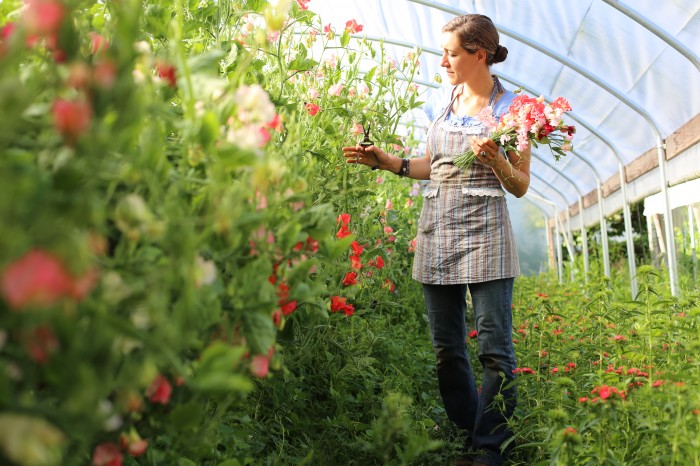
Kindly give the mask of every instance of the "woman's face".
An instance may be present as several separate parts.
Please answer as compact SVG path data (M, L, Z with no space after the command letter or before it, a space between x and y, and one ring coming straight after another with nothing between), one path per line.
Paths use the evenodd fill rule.
M442 45L443 53L441 66L445 68L449 82L453 85L465 82L475 71L479 63L483 63L485 59L485 53L482 49L474 53L470 53L461 46L457 35L453 32L444 32L442 36Z

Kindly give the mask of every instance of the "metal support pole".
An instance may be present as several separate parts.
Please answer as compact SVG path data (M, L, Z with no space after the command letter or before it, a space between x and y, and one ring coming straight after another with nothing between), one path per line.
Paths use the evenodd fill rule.
M693 265L693 271L694 283L697 282L698 270L698 262L696 252L695 230L695 226L692 203L691 205L688 205L688 214L689 220L690 238L691 254Z
M659 169L661 180L661 190L664 201L665 213L664 218L664 222L666 237L667 260L671 292L672 296L679 296L677 272L676 249L673 227L672 212L669 195L668 184L668 180L666 172L666 167L667 163L665 153L665 146L660 137L657 137L657 150L659 161Z
M631 292L633 300L637 296L638 290L638 285L636 275L636 261L634 249L633 232L630 206L628 201L627 184L624 167L622 163L618 164L623 202L623 213L625 228L625 234L627 246L628 258L628 266L631 283Z
M583 200L581 196L578 197L580 227L581 233L583 254L584 264L584 279L585 283L588 283L589 265L588 243L587 238L587 230L586 230L583 218Z
M603 260L604 268L604 274L606 277L610 277L610 264L609 247L607 233L607 222L604 213L604 209L603 202L604 202L602 186L600 180L598 180L597 185L600 225Z

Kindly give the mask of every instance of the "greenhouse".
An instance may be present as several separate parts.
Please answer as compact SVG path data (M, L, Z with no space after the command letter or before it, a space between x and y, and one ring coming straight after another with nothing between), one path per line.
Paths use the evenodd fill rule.
M700 3L687 0L656 1L257 0L0 0L0 413L0 464L9 466L120 465L234 466L253 465L700 465L700 293L697 255L700 221Z

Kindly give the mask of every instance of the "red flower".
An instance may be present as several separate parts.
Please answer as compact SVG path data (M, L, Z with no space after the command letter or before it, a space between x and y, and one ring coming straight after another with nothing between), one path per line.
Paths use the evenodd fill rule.
M155 70L159 77L163 79L171 87L177 87L176 70L174 66L170 63L164 60L157 60L154 66Z
M55 353L60 348L60 343L52 329L45 325L40 325L35 328L24 336L24 345L31 359L39 364L45 364L48 360L51 354Z
M337 218L336 223L342 223L343 226L347 226L351 220L351 218L350 214L345 213L341 213Z
M305 106L306 111L310 114L308 115L314 116L320 111L320 107L318 105L311 103L307 103Z
M363 26L357 23L355 19L352 19L348 21L347 20L345 29L351 34L355 34L360 32L363 30Z
M355 272L347 272L343 280L343 285L348 286L349 286L357 284L356 277L357 279L357 273Z
M354 312L354 307L346 302L346 298L338 296L332 296L331 299L331 312L336 312L343 311L347 316L351 316Z
M92 461L92 466L122 466L123 456L116 444L109 442L107 443L103 443L95 447L93 454Z
M347 225L342 225L338 232L336 233L336 237L340 239L341 239L352 234L349 229Z
M294 312L294 311L297 307L297 301L295 300L293 301L287 302L283 304L281 304L281 310L282 314L286 316L289 315Z
M535 374L535 371L528 367L524 367L522 368L517 368L513 370L513 374Z
M472 330L469 334L469 338L473 339L477 337L478 335L478 334L477 330Z
M318 241L309 236L306 241L306 246L307 250L313 253L317 253L319 246Z
M282 315L280 309L275 309L272 314L272 318L273 324L277 327L281 326L281 321Z
M353 269L360 270L363 266L361 259L359 255L351 255L350 258L351 262L351 266Z
M166 405L168 404L172 391L172 387L168 380L163 375L158 375L153 381L149 388L147 389L146 394L151 402Z
M326 33L332 32L331 26L331 22L323 27L323 32Z
M298 5L301 10L308 10L308 4L310 0L296 0Z
M54 103L52 111L54 125L68 143L73 144L81 134L85 132L89 126L92 118L92 109L89 103L82 100L77 100L71 101L58 98Z
M388 278L385 279L385 284L382 286L388 288L389 292L391 292L395 291L395 284Z
M353 250L354 254L359 256L363 251L364 250L363 246L358 243L357 241L353 241L350 246Z
M383 268L385 264L383 259L381 256L377 256L375 263L374 261L373 264L374 266L379 269Z

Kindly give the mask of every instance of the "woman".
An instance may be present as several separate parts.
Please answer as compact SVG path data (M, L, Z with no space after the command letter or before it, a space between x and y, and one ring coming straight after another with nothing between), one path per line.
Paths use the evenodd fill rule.
M483 125L475 116L489 107L496 118L507 111L514 97L514 93L504 90L497 78L490 73L490 65L506 60L508 50L499 44L499 35L491 20L483 15L470 14L454 18L442 30L442 66L454 89L428 130L426 157L410 160L391 156L378 147L343 147L343 153L349 163L359 163L415 179L431 180L424 192L424 203L418 228L413 278L422 283L433 345L436 353L439 388L448 418L467 432L465 445L479 454L474 458L466 454L457 464L498 465L505 463L513 433L506 424L515 407L514 371L516 367L512 336L512 292L514 279L519 273L517 254L503 189L520 198L529 188L530 150L505 154L494 142L485 137ZM483 383L479 393L467 355L465 315L467 290L470 294L474 310L480 361L483 369ZM467 170L458 169L452 159L470 149L478 156Z

